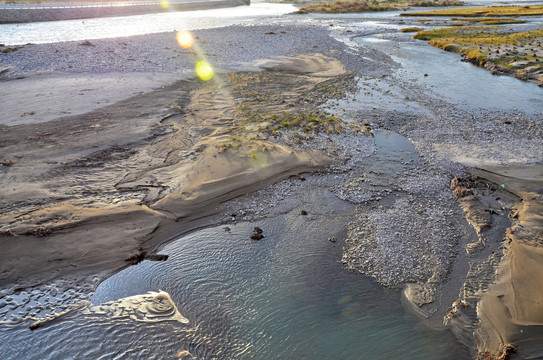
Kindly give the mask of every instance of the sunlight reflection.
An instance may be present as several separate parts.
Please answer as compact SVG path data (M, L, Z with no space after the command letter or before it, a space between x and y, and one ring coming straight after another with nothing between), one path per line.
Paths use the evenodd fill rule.
M210 80L213 76L214 74L213 69L210 64L206 61L198 61L196 64L195 70L197 75L201 80L206 81Z
M340 309L342 316L347 316L351 315L355 313L359 310L360 306L358 302L354 301L353 297L351 295L347 295L347 296L342 297L337 303L340 308Z
M160 6L165 9L169 7L169 5L168 0L160 0Z
M182 47L186 49L190 49L193 45L194 44L194 40L191 34L187 31L178 31L176 35L176 39L178 44Z
M267 154L261 151L259 151L254 153L250 156L249 161L252 167L258 170L259 169L264 168L268 163L268 158Z

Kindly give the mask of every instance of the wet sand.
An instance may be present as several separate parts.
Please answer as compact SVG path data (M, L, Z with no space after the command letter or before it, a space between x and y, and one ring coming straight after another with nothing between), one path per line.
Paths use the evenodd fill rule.
M519 200L511 214L512 224L506 231L503 252L503 259L496 270L496 280L483 295L479 303L481 322L478 334L485 347L490 349L497 348L504 344L515 344L524 357L537 358L543 356L539 340L543 331L543 321L540 310L540 300L543 295L541 281L543 258L542 244L543 238L543 167L537 166L526 168L506 168L486 166L474 172L498 184L504 184L506 189L516 195Z
M227 85L218 80L205 83L189 78L81 115L67 116L51 121L41 120L20 120L13 116L7 120L18 124L11 126L3 125L0 140L3 146L4 160L11 162L3 166L2 216L2 284L40 282L70 272L91 273L102 270L114 270L123 267L129 257L194 228L193 222L213 213L216 206L227 200L293 175L313 171L340 160L310 149L296 149L263 139L234 149L220 147L231 140L236 105ZM291 59L285 58L280 62L281 72L275 70L276 64L264 63L269 72L284 79L283 88L294 89L298 84L308 91L321 82L330 82L346 72L339 62L320 56ZM74 83L56 75L42 79L50 86L58 79L54 87L57 93L71 92ZM116 76L110 75L117 85L111 89L119 96L135 89L129 84L121 84L119 92ZM36 113L43 113L49 103L32 103ZM9 80L23 87L30 79ZM91 88L103 82L101 78L96 85L88 78L84 85ZM87 108L77 108L73 102L74 112L84 112ZM107 97L106 89L99 94ZM15 104L7 109L19 108Z

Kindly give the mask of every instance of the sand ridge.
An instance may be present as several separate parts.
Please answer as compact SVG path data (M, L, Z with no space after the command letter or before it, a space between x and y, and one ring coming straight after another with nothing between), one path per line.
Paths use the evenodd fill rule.
M189 78L86 113L33 124L2 125L0 139L6 155L13 162L2 167L1 234L4 247L0 282L6 284L16 281L45 281L68 271L91 272L116 270L127 264L123 261L142 248L151 248L168 239L193 228L199 219L211 214L219 203L295 174L313 171L338 160L314 150L295 149L275 142L272 138L259 140L257 145L225 150L219 146L230 138L229 129L235 120L236 103L224 81L199 82ZM288 77L303 72L303 76L292 78L310 87L345 73L340 63L321 55L282 59L289 69L275 76ZM314 72L317 80L308 82Z
M505 231L504 256L496 272L496 281L483 296L478 306L478 313L481 319L478 331L479 347L483 349L498 349L504 344L514 344L522 349L523 354L534 356L541 356L541 351L538 347L538 338L543 332L543 319L541 311L541 298L543 298L543 287L540 280L543 273L543 199L543 167L537 165L529 168L504 168L489 166L477 172L496 183L503 184L520 198L517 209L512 213L513 225Z

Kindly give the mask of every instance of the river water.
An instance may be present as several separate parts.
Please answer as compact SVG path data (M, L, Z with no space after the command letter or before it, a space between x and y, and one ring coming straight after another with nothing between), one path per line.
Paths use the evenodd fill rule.
M263 23L275 17L296 11L297 7L290 4L274 3L269 3L253 0L250 6L193 11L175 12L119 17L98 18L92 19L14 24L0 24L0 43L8 45L23 45L29 43L39 44L56 42L129 36L172 31L204 29L240 24ZM475 0L467 2L474 5L481 5L485 6L497 3L493 0ZM396 15L400 12L371 13L371 17L388 17ZM531 4L535 1L519 1L511 0L507 3L518 4ZM503 1L497 4L504 5Z
M110 38L173 31L204 29L240 24L248 24L256 22L265 22L269 18L293 12L298 9L290 4L256 2L248 6L205 10L178 12L170 12L142 15L119 17L96 18L92 19L14 24L0 24L0 43L8 45L21 45L29 43L39 44L66 41L78 41L88 39Z
M324 174L307 178L292 189L290 197L296 205L280 209L277 215L254 222L241 221L204 229L180 238L166 245L159 253L170 255L166 262L146 261L126 269L102 282L94 292L90 304L72 310L32 332L25 326L0 327L0 333L5 340L0 346L7 359L173 359L186 350L197 359L407 359L470 359L469 353L446 328L430 328L403 307L400 289L385 289L366 277L345 270L341 262L345 226L354 210L354 205L341 200L328 190L337 175ZM417 159L412 142L392 132L378 131L375 137L377 151L367 161L368 165L382 163L388 170L381 176L394 176L398 167L408 159ZM169 294L178 311L189 323L181 322L165 302L144 301L145 294L159 291ZM265 237L259 241L249 240L255 226L262 228ZM309 216L300 215L301 209L308 209ZM338 238L337 242L328 241L332 237Z
M303 217L298 207L259 222L240 222L230 225L228 232L222 226L200 230L169 243L160 252L170 256L166 262L145 262L124 270L101 283L90 299L91 304L74 309L35 332L29 331L26 325L1 326L0 358L5 359L159 359L190 358L187 352L200 359L470 359L470 354L447 329L430 329L403 307L400 290L385 289L365 277L344 270L341 263L342 243L327 241L331 237L342 239L352 206L338 199L321 185L330 179L315 177L308 180L301 200L314 216ZM292 5L256 3L248 7L126 17L12 25L0 25L0 43L16 44L79 40L186 29L197 29L265 21L293 10ZM374 46L391 54L403 67L406 76L423 71L421 58L438 63L448 71L429 69L428 86L440 87L460 105L470 108L484 108L485 99L476 101L477 86L494 91L486 96L503 99L500 110L511 110L518 107L530 112L541 111L541 88L511 78L501 77L495 87L484 86L497 78L482 70L458 61L457 55L440 53L437 49L409 44L398 47L378 35L354 39L352 46ZM410 142L395 134L383 132L376 135L378 151L396 148L416 155ZM476 86L466 92L456 89L463 81L442 78L441 73L465 74ZM265 238L259 242L248 240L255 225L264 230ZM154 297L150 301L142 295L150 291L165 291L172 299ZM361 20L359 27L378 27L384 25ZM391 103L390 108L404 105ZM361 107L373 105L366 101ZM190 322L180 321L181 315Z
M171 341L159 341L156 351L163 354L187 349L194 355L200 358L265 359L450 359L466 358L467 354L448 331L433 331L417 323L418 319L404 311L401 305L399 292L382 288L364 277L344 270L339 260L341 256L341 244L326 241L335 221L318 223L293 212L257 223L241 223L231 227L228 233L221 227L203 230L169 244L163 251L171 256L165 264L146 263L128 270L109 279L100 286L94 296L93 301L99 303L158 289L168 291L179 305L180 311L194 322L193 326L201 333L188 341L174 331L160 336ZM247 239L255 225L261 226L267 236L258 242ZM210 339L209 345L203 345L203 338Z

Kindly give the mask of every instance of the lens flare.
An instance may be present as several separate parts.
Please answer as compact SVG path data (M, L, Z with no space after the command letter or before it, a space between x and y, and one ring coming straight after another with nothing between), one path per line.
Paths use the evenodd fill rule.
M194 44L194 40L191 34L187 31L178 31L176 35L176 39L178 44L182 47L186 49L190 49L193 45Z
M351 295L347 295L347 296L342 297L337 303L340 308L341 313L343 316L347 316L355 314L359 310L360 306L360 304L354 300L354 299Z
M261 169L267 166L268 162L268 158L267 154L261 151L260 151L253 153L249 158L249 162L252 167L257 170Z
M210 80L213 77L214 73L212 68L210 64L206 61L200 61L196 63L196 65L195 70L197 75L201 80L206 81Z
M160 0L160 6L165 9L168 8L169 5L168 0Z

